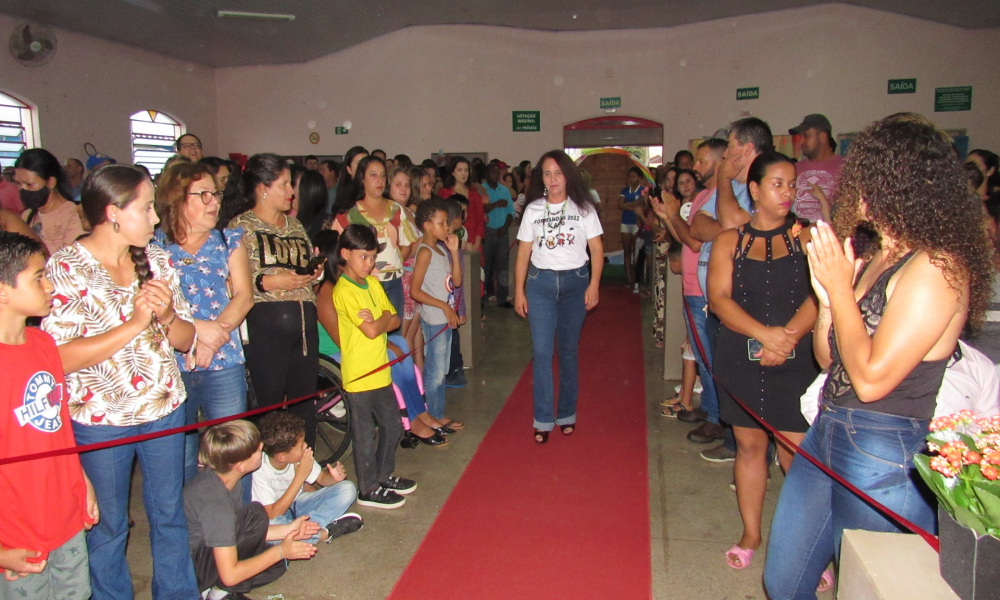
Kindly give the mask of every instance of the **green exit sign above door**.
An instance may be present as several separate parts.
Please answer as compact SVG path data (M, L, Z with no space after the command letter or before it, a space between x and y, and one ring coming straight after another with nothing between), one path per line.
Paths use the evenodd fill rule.
M738 88L736 92L736 99L739 101L744 100L748 100L759 99L760 91L760 87L751 87L747 88Z
M888 94L912 94L916 93L916 86L917 80L915 79L892 79L888 80Z
M348 130L346 127L338 126L336 127L335 128L335 135L344 135L348 134Z
M621 101L621 97L607 97L600 99L600 109L610 109L621 108L622 104Z

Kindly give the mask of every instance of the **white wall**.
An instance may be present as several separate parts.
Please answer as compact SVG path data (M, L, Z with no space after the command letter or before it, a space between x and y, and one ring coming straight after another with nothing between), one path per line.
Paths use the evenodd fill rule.
M84 142L92 142L101 153L109 155L121 162L131 162L129 115L144 109L156 109L176 117L186 124L188 130L200 136L209 152L217 152L215 73L214 69L193 65L148 52L59 29L54 30L59 41L56 54L48 64L33 68L20 65L6 49L8 37L20 20L0 14L0 38L3 42L0 52L0 89L37 105L41 145L63 160L73 156L85 161Z
M822 112L831 119L836 132L857 131L877 118L903 110L922 112L943 128L968 128L972 145L1000 149L1000 127L996 99L1000 90L997 30L970 31L875 10L835 4L700 23L675 28L631 31L553 33L481 26L438 26L409 28L301 65L217 69L219 150L249 153L268 151L290 154L339 154L355 143L422 158L435 151L486 151L509 162L536 156L562 144L562 125L603 114L597 105L601 96L622 96L622 113L664 122L666 153L686 146L687 140L709 134L748 111L768 121L776 133L785 131L809 112ZM933 87L974 85L973 111L933 114ZM541 110L541 133L512 133L512 110ZM917 95L886 95L888 78L918 78ZM736 87L761 87L760 100L736 102ZM348 136L334 136L334 127L348 121L354 125ZM307 142L312 130L322 135L318 145Z

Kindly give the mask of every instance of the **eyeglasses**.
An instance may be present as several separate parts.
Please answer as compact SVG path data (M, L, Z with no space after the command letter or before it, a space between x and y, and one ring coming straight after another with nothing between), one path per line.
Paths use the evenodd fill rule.
M184 150L197 149L202 149L202 143L183 143L180 145L180 149Z
M193 192L186 194L189 196L200 196L203 204L207 205L211 204L212 200L216 200L221 203L224 194L221 191L217 192L211 192L206 190L201 192Z

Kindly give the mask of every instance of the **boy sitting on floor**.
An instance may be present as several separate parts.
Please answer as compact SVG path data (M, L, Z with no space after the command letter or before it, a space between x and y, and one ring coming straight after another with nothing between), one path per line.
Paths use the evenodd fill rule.
M252 477L252 499L263 505L272 524L284 524L292 522L296 517L308 515L311 521L325 527L307 541L315 543L321 540L330 543L333 539L359 530L363 525L360 515L345 512L357 499L357 489L354 483L346 479L345 467L339 462L324 469L314 460L313 450L305 444L304 420L288 411L279 410L268 413L259 423L264 452L261 467Z
M83 471L77 453L0 465L0 497L5 502L0 525L0 598L58 599L91 597L88 555L84 531L97 522L99 516L95 493ZM7 457L76 447L71 425L67 391L62 364L53 338L36 328L26 327L26 318L49 315L53 288L45 276L44 246L36 240L15 233L0 231L0 364L4 365L0 382L0 456Z
M318 534L320 527L304 515L285 525L271 525L263 506L255 502L242 505L242 477L260 468L262 457L262 446L257 428L250 421L236 420L208 428L202 439L199 452L199 464L207 465L184 487L184 502L189 532L189 542L199 589L206 600L241 600L249 590L275 581L287 570L286 560L310 559L316 552L315 546L304 541ZM279 540L280 544L268 547L266 542Z

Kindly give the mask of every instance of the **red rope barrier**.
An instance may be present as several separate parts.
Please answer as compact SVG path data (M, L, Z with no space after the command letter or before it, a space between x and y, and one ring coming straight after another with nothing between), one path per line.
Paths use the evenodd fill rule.
M789 448L793 449L796 454L805 458L819 469L860 498L907 529L923 538L935 551L939 552L939 541L937 537L919 527L871 497L824 464L818 459L802 449L759 416L726 387L721 382L710 368L710 375L719 387L725 390L735 401L738 405L763 427ZM689 304L684 300L684 306L696 345L705 365L709 365L703 345L694 326L694 321Z
M88 452L129 444L136 443L186 432L260 414L302 402L324 394L336 388L329 388L311 394L276 404L257 408L234 415L186 425L158 432L154 432L120 439L70 447L31 454L0 458L0 466L8 464L72 454ZM444 327L422 345L399 357L382 365L371 371L354 379L351 383L370 376L404 360L448 329L448 324Z

